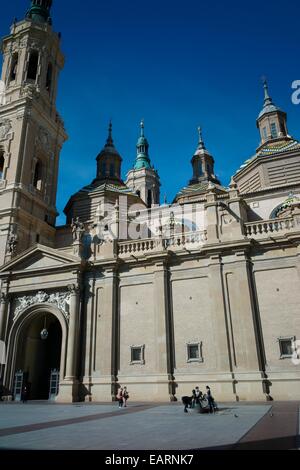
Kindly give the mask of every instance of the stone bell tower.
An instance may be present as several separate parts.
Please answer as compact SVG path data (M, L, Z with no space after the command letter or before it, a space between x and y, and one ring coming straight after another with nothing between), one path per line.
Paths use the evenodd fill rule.
M127 176L126 185L140 197L149 208L153 205L158 205L160 200L160 179L158 173L151 164L149 153L149 144L144 133L144 122L142 119L140 126L140 136L136 146L137 150L137 154L134 168L129 171Z
M59 157L62 146L67 137L65 132L63 123L55 108L59 72L63 68L64 60L60 47L60 35L53 32L50 11L53 0L32 0L24 20L12 24L10 34L3 39L2 44L3 63L1 76L2 94L0 102L0 265L36 243L53 246L55 234L57 181Z

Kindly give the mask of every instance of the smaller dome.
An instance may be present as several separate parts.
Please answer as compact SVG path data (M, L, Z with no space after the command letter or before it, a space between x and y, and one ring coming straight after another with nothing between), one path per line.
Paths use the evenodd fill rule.
M139 160L138 158L134 166L134 169L137 170L144 168L150 169L151 167L150 161L147 160L143 158L142 158Z
M268 114L274 112L282 112L282 110L278 107L272 103L264 107L259 114L258 119L260 119L263 115Z
M148 141L147 141L146 137L142 136L138 139L137 143L137 147L141 145L148 145Z

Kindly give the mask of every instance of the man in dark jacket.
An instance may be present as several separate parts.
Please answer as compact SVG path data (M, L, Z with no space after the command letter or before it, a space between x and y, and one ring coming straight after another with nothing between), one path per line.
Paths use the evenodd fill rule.
M213 413L215 410L214 400L209 386L206 386L206 395L207 397L210 410L208 411L211 413Z

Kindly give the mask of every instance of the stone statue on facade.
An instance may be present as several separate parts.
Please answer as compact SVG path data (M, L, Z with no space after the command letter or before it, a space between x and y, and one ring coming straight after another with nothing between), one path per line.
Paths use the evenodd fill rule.
M72 231L73 242L80 242L82 241L85 230L84 224L81 222L80 221L78 216L77 218L72 220L72 225L71 223Z
M16 234L12 232L9 236L8 241L8 251L11 255L15 254L17 247L18 242L18 238Z
M5 140L7 137L11 130L11 122L7 119L2 119L0 122L0 140ZM1 90L0 92L0 100L1 98Z

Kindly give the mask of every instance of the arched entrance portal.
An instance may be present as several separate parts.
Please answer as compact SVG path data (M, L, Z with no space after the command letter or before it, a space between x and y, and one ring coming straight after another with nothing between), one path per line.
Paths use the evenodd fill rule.
M41 312L24 324L19 336L15 372L21 371L24 376L24 382L28 383L29 400L47 400L51 397L50 388L51 371L59 371L60 367L62 338L62 331L60 323L56 316L48 312L43 313ZM48 334L40 335L44 328ZM52 375L52 388L53 390L53 373ZM52 398L54 394L52 389Z

